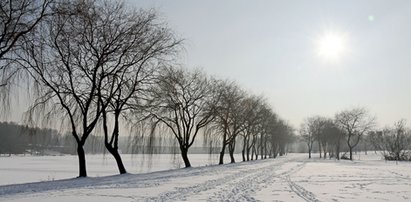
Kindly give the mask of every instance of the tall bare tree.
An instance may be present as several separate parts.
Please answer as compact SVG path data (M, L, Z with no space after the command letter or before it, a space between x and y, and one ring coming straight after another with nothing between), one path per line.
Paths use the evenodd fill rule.
M157 19L157 15L154 11L134 10L126 10L123 4L117 3L108 8L103 12L101 17L104 19L105 25L101 31L105 33L104 40L111 41L118 49L112 54L102 70L103 80L98 89L98 96L102 111L102 121L105 145L108 150L116 160L120 174L127 173L118 150L118 141L121 126L120 121L132 110L139 106L139 100L144 98L147 88L152 85L158 73L159 66L166 62L176 54L181 41L174 36L170 29L165 26ZM109 129L113 130L109 135Z
M287 136L291 134L289 133L289 129L291 129L286 122L279 117L274 113L272 113L267 119L266 121L267 123L265 127L267 131L268 141L270 144L270 157L275 158L276 158L278 154L283 155L285 152L285 147L287 143L288 145Z
M224 164L224 157L227 147L229 147L229 150L231 162L232 163L236 162L233 155L235 147L235 142L238 135L243 131L244 127L244 115L242 103L245 98L245 93L238 85L233 82L221 81L218 86L218 89L220 97L219 101L217 105L217 112L215 121L214 125L217 129L219 135L221 135L221 141L222 145L219 158L219 164Z
M325 152L328 150L330 154L330 159L331 157L331 153L333 153L334 154L336 159L339 160L340 158L341 145L345 135L344 131L341 130L335 122L334 120L327 118L325 121L324 129L323 127L321 134L322 139L321 141L323 145L324 151L324 158L326 158L326 156ZM328 149L324 148L328 147Z
M309 158L311 158L311 154L314 142L319 138L325 125L325 118L318 116L314 116L306 119L300 128L300 133L307 144L308 148L309 156ZM320 152L321 154L321 149Z
M242 155L243 161L247 160L248 162L250 155L250 151L255 145L258 139L257 135L263 136L264 134L262 130L261 124L263 120L267 114L269 109L265 106L261 97L255 97L250 95L245 98L242 105L242 109L244 114L244 130L240 134L243 139L243 144Z
M335 120L339 127L345 131L346 135L346 142L349 149L350 155L350 160L352 160L352 154L353 148L357 146L362 136L372 129L375 124L375 118L370 115L368 111L364 108L354 108L346 110L340 112L335 115Z
M135 78L137 72L143 73L138 68L155 61L151 60L156 54L161 56L166 49L159 48L160 43L165 47L171 44L164 44L161 40L166 40L169 32L162 27L158 27L158 23L153 21L155 15L151 12L139 11L125 11L121 3L106 1L93 1L73 0L69 1L59 1L53 8L54 15L42 23L42 27L26 41L23 53L19 55L19 62L27 71L37 88L36 94L37 98L32 107L32 115L43 109L49 109L50 113L65 119L77 144L77 151L79 158L79 177L87 177L85 156L83 147L101 117L102 113L106 115L103 122L107 124L107 112L118 113L124 106L125 98L133 95L133 91L138 88L139 78ZM112 138L106 138L107 146L111 145L112 151L117 151L118 125L113 127L114 132Z
M287 152L287 146L295 141L295 138L294 129L290 124L285 121L280 119L278 123L277 123L279 126L277 130L278 130L278 134L277 135L276 140L278 144L279 151L279 155L282 156L286 154Z
M149 105L151 114L157 121L163 123L169 128L176 139L179 145L182 157L186 167L192 167L188 157L188 150L193 144L200 130L209 124L215 118L216 103L218 99L212 80L199 70L189 71L184 69L170 68L165 68L162 74L159 78L158 83L152 90L152 101Z

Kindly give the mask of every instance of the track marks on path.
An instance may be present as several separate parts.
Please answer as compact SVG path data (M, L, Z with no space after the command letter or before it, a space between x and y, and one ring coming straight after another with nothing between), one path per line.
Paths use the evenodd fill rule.
M292 159L268 159L258 164L253 164L249 162L230 168L224 167L215 167L215 173L226 172L228 173L217 177L213 176L210 176L212 179L190 186L177 187L171 191L162 193L157 197L153 197L146 199L146 201L183 200L195 197L212 201L257 201L252 196L253 193L270 180L279 173L274 172L281 166L288 162L292 161ZM257 168L253 167L257 166Z
M307 190L303 187L297 184L296 182L292 181L290 175L291 175L298 172L299 171L305 166L306 162L303 163L298 165L288 172L283 178L287 182L290 189L297 195L304 200L310 202L319 202L319 201L313 193Z

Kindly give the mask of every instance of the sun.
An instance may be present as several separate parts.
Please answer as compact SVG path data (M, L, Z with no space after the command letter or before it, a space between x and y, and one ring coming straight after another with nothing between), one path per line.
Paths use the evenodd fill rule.
M317 44L317 52L319 56L327 61L334 62L340 60L343 55L346 51L346 38L343 34L335 32L327 32L322 35L318 37Z

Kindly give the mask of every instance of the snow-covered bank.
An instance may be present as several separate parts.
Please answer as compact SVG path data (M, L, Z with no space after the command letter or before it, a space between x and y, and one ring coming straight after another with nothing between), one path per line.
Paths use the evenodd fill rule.
M183 200L194 201L204 200L213 201L253 201L257 200L268 201L409 201L411 197L411 177L408 172L411 168L411 164L407 162L398 163L375 160L343 161L312 159L308 160L305 155L292 154L285 157L219 166L210 166L181 169L141 174L131 174L102 177L93 177L82 179L73 179L15 185L0 186L0 201L81 201L179 201Z
M63 156L22 156L0 157L0 185L27 183L43 181L52 181L62 179L72 178L78 176L78 157L74 155L67 155ZM136 155L123 154L122 157L127 170L131 173L143 173L182 168L184 164L181 159L180 155L164 154L148 155L134 154ZM86 155L87 162L88 176L93 177L97 177L114 175L118 173L117 166L114 159L110 154L104 155L91 155ZM218 155L198 154L189 154L192 165L195 167L218 164ZM229 163L229 156L226 155L225 161ZM240 160L240 154L235 157Z

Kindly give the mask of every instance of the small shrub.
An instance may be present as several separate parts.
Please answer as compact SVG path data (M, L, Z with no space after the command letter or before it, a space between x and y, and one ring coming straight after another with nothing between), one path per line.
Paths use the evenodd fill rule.
M340 159L345 160L350 160L350 159L345 152L340 158Z
M411 153L409 152L404 152L399 155L398 155L394 153L390 152L391 153L387 153L383 154L385 160L392 161L411 161Z

